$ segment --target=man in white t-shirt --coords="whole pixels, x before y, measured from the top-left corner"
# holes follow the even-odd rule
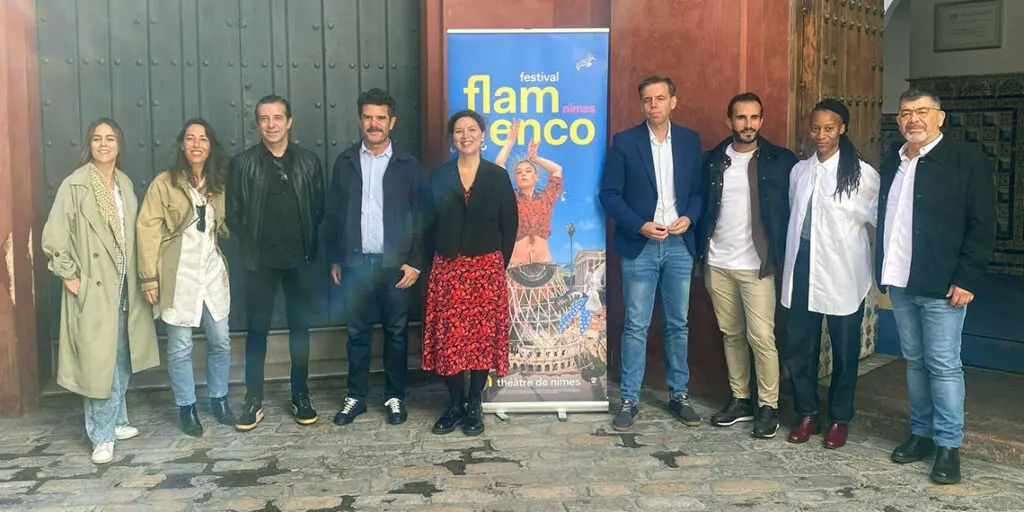
[[[735,96],[729,103],[726,122],[733,134],[707,153],[704,166],[708,184],[700,259],[696,267],[703,272],[723,339],[732,397],[722,410],[712,416],[711,423],[717,426],[729,426],[739,422],[754,421],[753,436],[763,438],[773,438],[778,430],[779,363],[774,334],[776,299],[775,275],[785,254],[785,241],[789,214],[788,205],[789,172],[798,160],[791,151],[774,145],[759,135],[763,119],[763,104],[757,95],[749,92]],[[750,350],[754,355],[757,386],[757,409],[753,402],[750,389]]]

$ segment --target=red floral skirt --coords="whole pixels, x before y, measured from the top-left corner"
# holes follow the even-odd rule
[[[508,290],[506,286],[504,260],[500,251],[483,255],[450,259],[435,254],[428,284],[428,294],[424,332],[422,369],[444,376],[455,374],[464,370],[495,370],[499,376],[506,376],[509,364],[509,337],[511,325]]]

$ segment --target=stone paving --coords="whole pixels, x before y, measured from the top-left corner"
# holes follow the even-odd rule
[[[338,381],[321,381],[314,384],[313,401],[320,413],[320,422],[308,428],[295,424],[288,415],[286,387],[268,387],[267,419],[253,432],[242,434],[214,423],[208,414],[201,414],[208,432],[201,438],[188,438],[177,431],[177,412],[167,391],[130,393],[128,413],[143,435],[118,444],[113,465],[95,466],[89,462],[90,448],[83,432],[80,401],[71,396],[45,399],[42,410],[20,419],[0,419],[0,510],[262,511],[439,510],[533,511],[706,510],[803,510],[907,512],[921,510],[1024,510],[1024,468],[965,460],[963,485],[938,487],[929,483],[927,462],[900,467],[887,461],[893,442],[859,434],[854,423],[850,443],[838,452],[823,449],[819,437],[802,447],[785,443],[783,429],[775,440],[752,440],[747,425],[723,429],[706,425],[690,429],[673,420],[657,393],[646,393],[635,431],[625,434],[611,432],[608,414],[573,414],[563,423],[553,415],[514,415],[507,424],[489,415],[485,435],[473,439],[460,433],[436,437],[429,430],[444,402],[444,389],[433,383],[420,383],[411,391],[410,421],[395,428],[384,423],[382,407],[375,407],[346,428],[330,423],[341,397]],[[712,411],[709,403],[696,404],[705,419]],[[242,390],[233,388],[236,403]]]

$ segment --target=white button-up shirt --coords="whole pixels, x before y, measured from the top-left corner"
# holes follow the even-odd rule
[[[674,185],[674,168],[672,152],[671,126],[664,141],[660,142],[648,125],[655,174],[658,199],[653,221],[668,227],[679,218],[676,206],[676,201]]]
[[[160,315],[164,322],[170,325],[185,327],[200,327],[204,304],[216,323],[230,314],[230,289],[227,268],[224,259],[218,249],[216,234],[216,214],[213,203],[207,201],[195,187],[188,185],[186,189],[193,209],[205,203],[205,229],[202,233],[198,229],[198,221],[194,222],[185,229],[182,235],[182,243],[179,264],[176,270],[175,288],[171,308],[161,310]]]
[[[382,254],[384,241],[383,204],[383,178],[393,152],[390,140],[387,147],[380,155],[374,155],[363,142],[360,151],[360,163],[362,178],[361,213],[360,221],[361,229],[362,252],[366,254]]]
[[[819,162],[816,154],[796,164],[790,174],[790,196],[791,214],[787,232],[786,254],[783,274],[782,305],[791,308],[793,289],[793,274],[797,253],[800,246],[800,232],[809,207],[812,213],[809,262],[810,266],[808,298],[809,311],[828,315],[843,316],[855,313],[872,287],[872,251],[867,227],[876,225],[877,203],[880,181],[879,173],[867,163],[860,161],[861,175],[858,188],[849,197],[844,193],[841,199],[836,195],[839,152],[824,162]]]
[[[943,136],[941,133],[936,140],[924,146],[915,158],[907,158],[907,143],[899,150],[900,164],[889,191],[883,230],[884,250],[881,280],[881,285],[888,285],[905,288],[909,279],[912,256],[914,191],[917,166],[920,158],[924,156],[942,140]]]

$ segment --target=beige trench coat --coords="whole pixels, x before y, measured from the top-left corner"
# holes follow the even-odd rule
[[[177,273],[183,244],[183,232],[196,221],[196,211],[186,189],[190,184],[178,182],[178,175],[166,170],[157,176],[149,186],[137,219],[138,276],[142,290],[159,289],[159,308],[172,309],[175,295]],[[225,202],[223,193],[210,194],[209,201],[213,207],[218,237],[227,238],[228,232],[225,221]],[[217,250],[224,262],[224,269],[228,268],[227,261],[218,245]]]
[[[100,399],[110,397],[116,354],[118,332],[119,270],[115,262],[115,241],[108,224],[101,213],[89,183],[90,163],[74,171],[60,186],[42,233],[42,249],[49,261],[49,269],[60,279],[80,278],[81,285],[77,297],[62,286],[57,384],[79,395]],[[132,374],[159,365],[159,354],[152,308],[144,298],[138,283],[135,232],[138,205],[131,180],[120,171],[115,171],[115,179],[124,201],[127,293],[128,305],[127,333],[131,355]]]

